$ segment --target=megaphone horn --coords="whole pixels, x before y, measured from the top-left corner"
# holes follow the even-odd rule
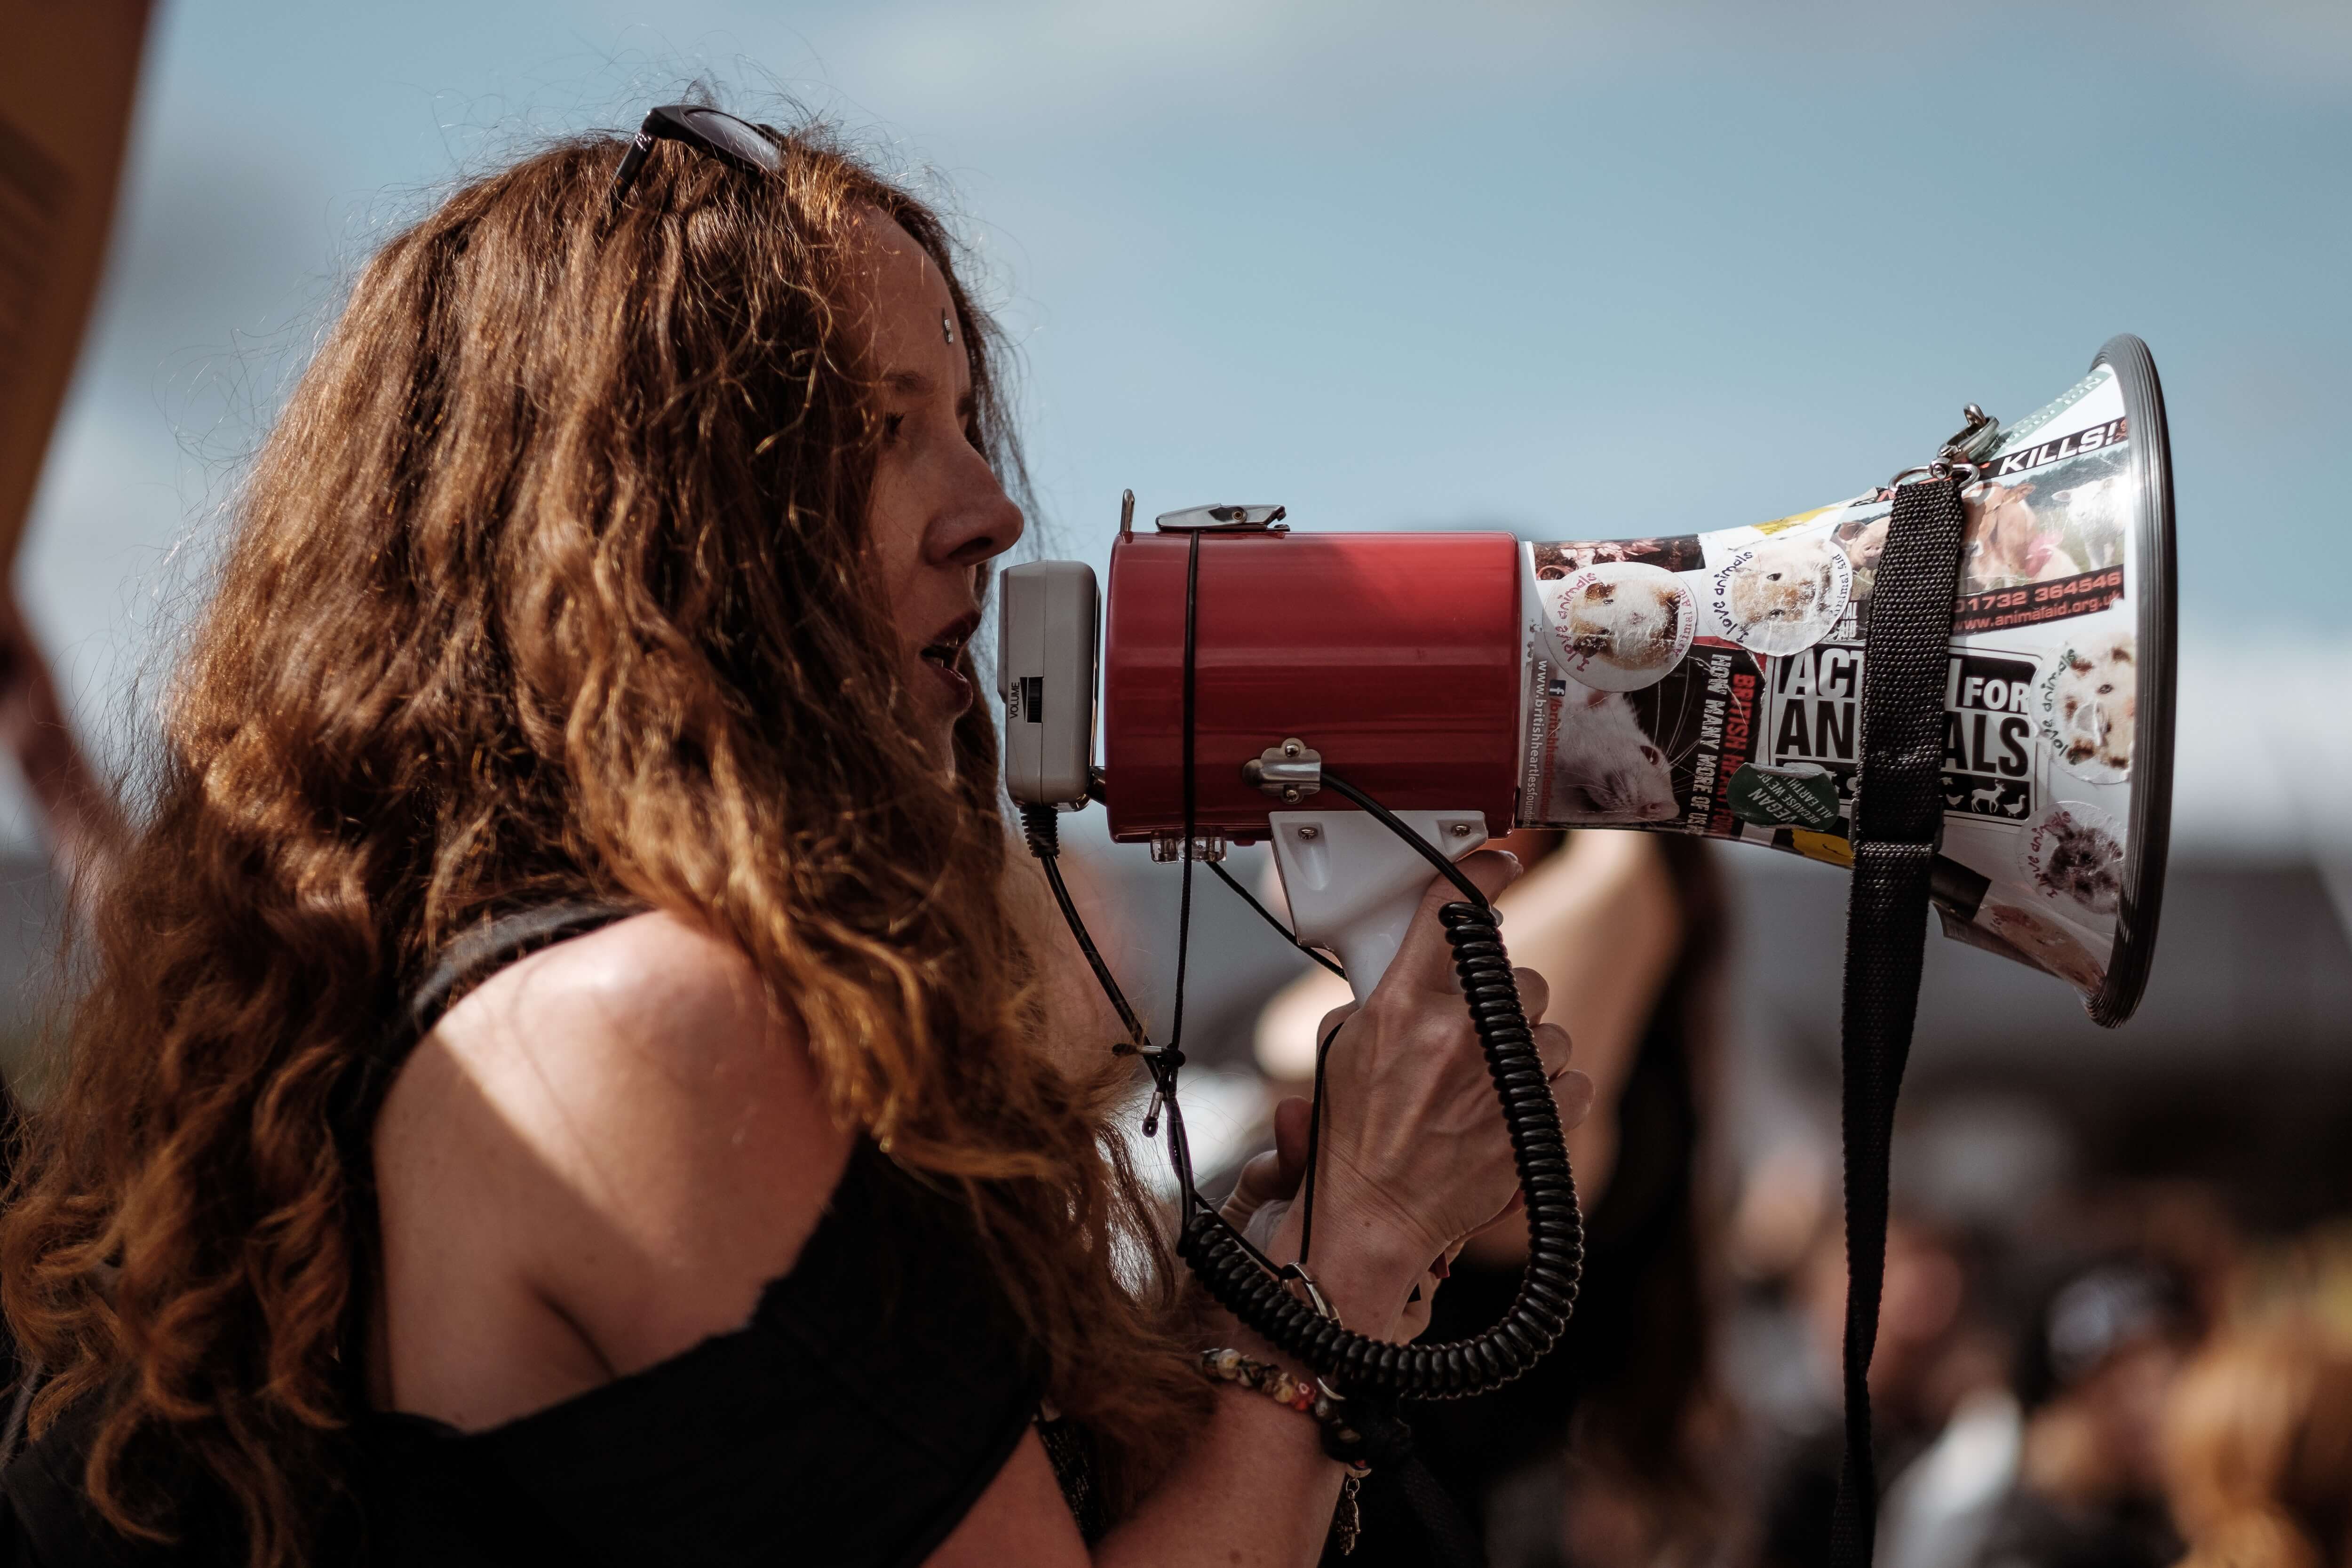
[[[1303,941],[1339,951],[1360,992],[1373,982],[1430,870],[1383,831],[1360,837],[1361,816],[1318,789],[1328,765],[1458,856],[1509,825],[1704,834],[1849,866],[1865,643],[1894,495],[1891,480],[1825,506],[1754,525],[1664,536],[1528,542],[1489,532],[1324,532],[1287,528],[1280,508],[1217,506],[1163,515],[1150,531],[1126,526],[1113,549],[1102,664],[1104,787],[1113,839],[1214,858],[1226,845],[1272,840]],[[1945,685],[1944,825],[1933,897],[1946,935],[2050,973],[2081,991],[2095,1020],[2120,1025],[2143,993],[2156,935],[2168,831],[2176,622],[2169,460],[2160,386],[2146,345],[2127,335],[2106,343],[2082,381],[2030,416],[2004,426],[1976,410],[1937,460],[1966,483],[1964,542]],[[1094,650],[1090,571],[1048,562],[1005,574],[1009,780],[1016,799],[1075,800],[1087,794]],[[1019,708],[1023,679],[1059,687],[1055,777],[1036,773],[1048,725],[1031,726]],[[1028,625],[1057,572],[1059,643]]]

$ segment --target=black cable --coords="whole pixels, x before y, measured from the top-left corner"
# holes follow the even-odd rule
[[[1395,833],[1455,886],[1471,903],[1483,911],[1492,910],[1488,899],[1452,860],[1382,805],[1345,781],[1327,766],[1320,770],[1320,779]]]
[[[1166,1053],[1153,1047],[1097,948],[1068,892],[1058,868],[1058,817],[1054,805],[1024,802],[1020,809],[1031,854],[1042,862],[1065,921],[1088,961],[1099,985],[1130,1030],[1133,1052],[1141,1056],[1170,1115],[1171,1161],[1185,1196],[1187,1211],[1204,1205],[1198,1194],[1180,1106],[1174,1101],[1173,1070],[1164,1067]],[[1234,1239],[1268,1273],[1277,1272],[1279,1267],[1236,1231]]]
[[[1181,789],[1183,828],[1180,844],[1180,907],[1177,963],[1169,1041],[1163,1051],[1152,1060],[1156,1094],[1142,1128],[1147,1138],[1155,1134],[1158,1113],[1164,1105],[1170,1117],[1171,1148],[1181,1127],[1181,1113],[1176,1105],[1177,1074],[1185,1060],[1181,1050],[1188,966],[1192,876],[1197,816],[1194,743],[1196,677],[1195,632],[1201,534],[1191,536],[1186,585],[1181,707]],[[1189,1216],[1204,1206],[1192,1183],[1188,1153],[1185,1166],[1179,1171],[1183,1202]]]
[[[1141,1050],[1149,1042],[1141,1024],[1097,948],[1075,906],[1058,866],[1058,812],[1051,804],[1026,803],[1020,807],[1025,835],[1033,855],[1041,864],[1064,917],[1101,987],[1114,1007],[1128,1032],[1129,1050]]]
[[[1344,1024],[1344,1020],[1325,1032],[1318,1047],[1315,1065],[1308,1135],[1300,1191],[1301,1216],[1300,1267],[1307,1267],[1311,1254],[1311,1244],[1319,1151],[1319,1131],[1326,1099],[1326,1069],[1328,1053],[1336,1036]]]
[[[1345,972],[1339,963],[1323,952],[1304,943],[1218,862],[1209,862],[1209,868],[1287,942],[1334,975],[1345,980]]]

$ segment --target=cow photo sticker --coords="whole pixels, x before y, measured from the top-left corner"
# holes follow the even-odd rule
[[[2121,629],[2102,637],[2070,643],[2055,658],[2040,689],[2042,732],[2061,768],[2088,783],[2107,784],[2128,780],[2136,731],[2137,648],[2135,633]]]
[[[1771,538],[1737,551],[1711,574],[1708,608],[1718,635],[1757,653],[1776,657],[1795,654],[1821,640],[1836,627],[1853,589],[1852,563],[1826,529],[1801,535]]]
[[[1659,682],[1684,659],[1696,633],[1696,607],[1690,591],[1676,574],[1651,563],[1622,562],[1597,562],[1540,584],[1540,597],[1559,671],[1587,688],[1615,693],[1641,689]]]

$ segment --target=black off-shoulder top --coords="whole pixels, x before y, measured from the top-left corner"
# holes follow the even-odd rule
[[[379,1412],[362,1426],[371,1563],[454,1567],[564,1561],[614,1565],[918,1564],[942,1542],[1008,1459],[1037,1408],[1041,1381],[1024,1352],[1019,1325],[996,1292],[961,1204],[925,1189],[868,1145],[861,1145],[793,1271],[768,1286],[750,1323],[659,1364],[498,1428],[466,1435],[421,1416]]]
[[[861,1142],[793,1270],[767,1286],[750,1322],[654,1366],[496,1428],[468,1434],[412,1413],[371,1412],[354,1426],[354,1528],[334,1558],[380,1568],[505,1568],[553,1563],[841,1568],[912,1568],[943,1542],[1004,1465],[1038,1410],[1043,1369],[986,1260],[969,1208]],[[240,1546],[196,1521],[223,1515],[199,1503],[177,1551],[125,1542],[97,1521],[79,1495],[89,1423],[74,1412],[0,1473],[0,1506],[38,1563],[243,1562]],[[606,906],[562,906],[497,921],[452,950],[377,1058],[357,1075],[346,1118],[361,1145],[401,1061],[457,996],[520,956],[637,912]]]

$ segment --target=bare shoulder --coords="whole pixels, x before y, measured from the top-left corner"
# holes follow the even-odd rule
[[[613,1373],[649,1364],[745,1321],[765,1281],[789,1270],[816,1223],[847,1158],[852,1138],[830,1120],[796,1016],[771,1004],[751,962],[730,944],[667,914],[652,912],[560,944],[502,971],[457,1005],[419,1047],[389,1096],[376,1135],[390,1305],[398,1330],[404,1271],[429,1289],[405,1292],[415,1317],[500,1283],[575,1328]],[[457,1310],[506,1313],[499,1300]]]

